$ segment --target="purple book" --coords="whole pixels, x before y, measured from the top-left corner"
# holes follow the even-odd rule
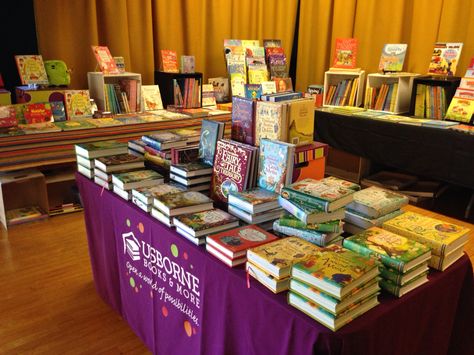
[[[255,103],[251,99],[235,96],[234,96],[232,100],[232,125],[231,136],[233,140],[247,144],[251,145],[255,145]]]

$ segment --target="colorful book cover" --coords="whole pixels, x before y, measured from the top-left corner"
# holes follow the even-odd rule
[[[16,55],[15,58],[16,63],[19,73],[22,85],[38,84],[41,85],[48,85],[49,83],[43,60],[41,55]]]
[[[158,198],[164,195],[174,193],[184,192],[185,188],[175,184],[160,184],[155,186],[149,187],[145,187],[137,188],[132,190],[132,195],[137,197],[142,201],[148,204],[152,203],[154,198]]]
[[[158,85],[141,85],[141,95],[143,103],[143,110],[145,111],[162,110],[163,108],[162,100],[160,90]]]
[[[47,216],[42,210],[39,206],[33,206],[29,207],[26,207],[14,209],[6,211],[6,217],[8,224],[12,225],[18,223],[31,220],[37,219],[43,216]]]
[[[219,103],[227,102],[229,97],[229,79],[224,77],[217,77],[215,78],[210,78],[208,79],[208,83],[213,85],[213,87],[216,99],[216,102]]]
[[[174,164],[184,164],[194,162],[198,160],[199,158],[199,147],[197,146],[190,146],[192,147],[172,148],[171,149],[171,163]]]
[[[277,92],[291,92],[293,91],[293,87],[292,80],[290,77],[272,77],[273,80],[276,84],[276,88]]]
[[[217,141],[223,138],[224,130],[224,123],[208,120],[203,119],[201,129],[201,136],[199,144],[199,158],[204,162],[211,165],[214,163],[214,158],[216,149]]]
[[[282,47],[282,43],[281,39],[264,39],[263,42],[263,46],[264,48],[273,47]]]
[[[109,50],[107,46],[96,46],[92,45],[91,47],[95,57],[96,57],[101,72],[105,74],[118,74],[119,70],[116,65],[116,63]]]
[[[429,272],[425,272],[402,286],[397,284],[393,281],[382,278],[379,283],[381,288],[386,291],[395,296],[400,297],[417,287],[418,287],[427,282],[428,282],[427,276]]]
[[[166,194],[161,196],[155,197],[155,200],[165,206],[170,210],[203,204],[211,203],[213,201],[208,197],[199,192],[191,191],[186,191],[182,192]]]
[[[260,146],[260,139],[265,138],[272,140],[276,140],[284,142],[287,141],[288,134],[287,123],[287,105],[282,103],[278,103],[261,101],[257,101],[256,105],[255,124],[256,125],[255,132],[255,146]]]
[[[277,92],[276,85],[275,81],[265,81],[260,84],[261,85],[261,89],[262,95],[267,94],[274,94]]]
[[[96,159],[96,166],[101,165],[105,167],[109,167],[133,163],[140,163],[144,161],[145,160],[141,157],[126,153],[127,154],[121,154],[102,157]],[[101,163],[97,165],[97,161]]]
[[[356,69],[356,63],[358,43],[357,39],[353,38],[337,38],[336,40],[333,58],[332,66],[333,68],[350,69]]]
[[[179,142],[184,140],[181,136],[172,132],[165,131],[161,131],[155,133],[143,136],[142,135],[142,140],[153,148],[161,150],[163,145],[175,142]]]
[[[53,116],[54,122],[62,122],[67,120],[65,108],[64,103],[61,101],[53,101],[55,102],[50,102],[52,114]]]
[[[454,96],[450,104],[446,113],[445,118],[465,123],[470,123],[474,112],[474,99],[462,98]]]
[[[77,155],[85,156],[90,159],[98,156],[102,156],[116,154],[127,153],[127,144],[125,143],[113,140],[103,141],[96,142],[75,144],[75,149]]]
[[[359,234],[346,238],[343,243],[344,247],[365,256],[372,256],[378,259],[386,266],[397,270],[403,273],[417,264],[430,259],[431,255],[429,247],[418,242],[382,229],[377,227],[372,227]]]
[[[264,64],[250,64],[248,67],[248,83],[251,84],[260,84],[264,81],[268,81],[269,79],[268,71],[267,70],[267,66]]]
[[[202,87],[202,107],[214,107],[217,105],[216,96],[213,85],[211,84],[203,84]]]
[[[300,100],[289,102],[289,116],[288,141],[293,144],[298,145],[304,145],[312,143],[314,140],[314,102],[310,99],[302,99]]]
[[[89,129],[96,128],[96,126],[84,120],[79,121],[77,120],[75,121],[69,121],[55,122],[55,125],[62,129],[60,130],[66,131],[84,129]]]
[[[383,228],[415,240],[432,248],[432,253],[436,255],[444,255],[448,253],[456,247],[467,241],[470,230],[464,227],[425,216],[414,212],[409,211],[388,221],[383,224]]]
[[[212,166],[206,163],[204,163],[200,161],[191,161],[193,162],[178,164],[172,164],[173,169],[170,171],[175,172],[179,175],[179,172],[175,169],[183,171],[187,173],[196,172],[196,171],[212,169]]]
[[[27,134],[31,134],[57,132],[61,131],[61,129],[51,122],[41,122],[39,123],[24,124],[20,124],[19,123],[18,128],[22,130]]]
[[[219,209],[212,209],[212,210],[182,215],[175,217],[177,220],[194,231],[196,232],[216,227],[238,221],[238,218],[235,217],[226,212]]]
[[[88,90],[66,90],[64,94],[65,100],[66,111],[68,119],[75,119],[88,118],[92,117],[92,113],[90,99]]]
[[[247,254],[248,260],[273,276],[279,279],[289,276],[292,265],[306,259],[320,250],[320,248],[313,244],[296,237],[289,237],[287,238],[279,239],[274,241],[248,250]]]
[[[273,141],[265,139],[261,139],[260,144],[260,155],[258,173],[258,186],[260,187],[279,194],[284,186],[292,182],[292,176],[295,146],[287,143],[277,141]]]
[[[216,147],[215,158],[213,167],[214,169],[211,182],[211,199],[227,202],[228,195],[230,191],[242,191],[246,189],[251,168],[250,164],[251,162],[252,151],[249,146],[242,145],[226,140],[219,140]]]
[[[407,50],[407,44],[385,44],[383,48],[379,64],[379,70],[386,72],[398,72],[402,71],[405,58]]]
[[[463,43],[456,43],[438,42],[434,44],[434,48],[428,70],[429,74],[441,75],[454,76],[456,71],[460,56],[463,45]]]
[[[84,120],[96,127],[106,127],[119,126],[123,124],[122,122],[113,118],[96,118],[92,119],[93,118]]]
[[[113,174],[113,179],[120,181],[124,184],[127,184],[136,182],[154,180],[163,178],[163,176],[155,171],[153,170],[145,169],[143,170],[139,170],[122,173],[117,174]]]
[[[281,225],[278,219],[273,222],[273,231],[282,234],[289,236],[295,236],[318,246],[323,247],[332,242],[332,240],[341,233],[324,233],[315,231],[299,229],[291,227]]]
[[[181,73],[195,73],[195,56],[182,55],[180,58],[181,69]]]
[[[315,231],[323,233],[338,233],[342,231],[342,227],[343,223],[339,220],[330,221],[323,223],[307,224],[295,217],[290,214],[286,213],[284,216],[279,219],[280,226],[286,226],[298,229],[306,230]]]
[[[161,55],[162,68],[163,72],[179,73],[177,58],[177,54],[176,51],[163,49],[160,51]]]
[[[9,105],[10,106],[0,106],[0,127],[13,127],[18,125],[18,122],[16,116],[16,109],[13,107]]]
[[[229,197],[230,195],[234,196],[248,204],[255,206],[258,205],[275,201],[277,201],[278,197],[276,193],[266,189],[262,188],[254,188],[256,189],[247,190],[239,192],[237,191],[229,191]]]
[[[231,138],[236,141],[251,145],[254,145],[255,141],[255,102],[251,99],[235,96],[232,99],[232,123]]]
[[[399,209],[403,206],[408,204],[408,198],[404,195],[372,185],[371,187],[358,191],[354,194],[352,202],[345,207],[348,209],[371,219],[377,218]]]
[[[260,98],[262,94],[262,85],[261,83],[259,84],[246,84],[244,85],[245,91],[245,98],[250,99],[255,99],[253,100],[260,99]]]
[[[246,250],[255,247],[274,241],[278,239],[275,235],[267,232],[261,228],[255,225],[249,225],[247,226],[241,227],[214,234],[207,237],[207,243],[210,244],[227,255],[232,258],[244,255]]]
[[[53,118],[52,113],[51,107],[50,103],[30,103],[25,105],[23,113],[26,123],[32,123],[51,122]]]

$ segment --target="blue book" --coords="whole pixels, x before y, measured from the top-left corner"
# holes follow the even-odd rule
[[[279,233],[290,236],[296,236],[318,246],[323,247],[327,246],[332,240],[341,234],[341,232],[335,233],[324,233],[311,230],[304,230],[291,227],[287,226],[282,226],[279,220],[275,220],[273,224],[273,230]]]
[[[285,93],[281,93],[262,95],[260,100],[265,101],[278,102],[283,101],[297,99],[304,97],[302,92],[283,92]]]
[[[294,159],[295,145],[283,142],[265,139],[261,139],[260,145],[258,179],[257,186],[279,194],[284,186],[292,183]]]
[[[65,111],[64,103],[61,101],[56,101],[54,102],[50,102],[52,113],[54,120],[54,122],[59,122],[66,121],[67,119]]]
[[[223,138],[224,132],[225,123],[216,121],[202,119],[200,143],[199,141],[199,157],[201,161],[210,165],[213,165],[217,141]]]
[[[246,84],[244,85],[245,91],[245,97],[249,99],[260,99],[262,94],[262,86],[259,84]]]

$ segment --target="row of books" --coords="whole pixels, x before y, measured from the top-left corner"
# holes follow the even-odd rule
[[[355,78],[342,80],[335,85],[328,85],[328,91],[326,97],[325,104],[329,105],[338,106],[354,106],[356,103],[356,98],[358,90],[359,80],[358,76]]]
[[[114,114],[138,112],[141,110],[140,103],[140,98],[138,94],[140,90],[140,83],[138,80],[130,79],[121,79],[118,83],[110,84],[104,84],[105,110]]]
[[[201,83],[200,79],[190,78],[183,79],[173,79],[173,89],[174,105],[179,107],[188,108],[197,108],[201,107],[201,99],[202,95],[201,88]]]
[[[416,88],[415,107],[414,116],[422,118],[431,118],[439,120],[444,119],[446,112],[447,108],[446,99],[446,92],[444,87],[440,86],[436,86],[420,84],[417,84]]]
[[[372,87],[367,87],[366,92],[365,104],[365,108],[370,109],[382,111],[387,111],[394,112],[398,93],[398,83],[383,83],[380,88]]]
[[[468,124],[473,124],[474,106],[474,61],[471,61],[471,63],[460,83],[460,85],[457,89],[452,100],[451,101],[446,114],[447,118],[463,123]]]

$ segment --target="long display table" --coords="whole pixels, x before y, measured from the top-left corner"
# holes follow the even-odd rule
[[[331,331],[287,304],[286,294],[275,295],[251,278],[248,289],[246,274],[243,268],[231,269],[207,253],[204,248],[194,245],[135,206],[80,175],[76,176],[84,206],[91,264],[97,291],[104,300],[123,317],[151,351],[157,354],[398,354],[468,354],[473,345],[473,281],[472,266],[466,255],[445,272],[431,272],[428,283],[399,299],[384,294],[379,297],[381,304],[336,332]]]

